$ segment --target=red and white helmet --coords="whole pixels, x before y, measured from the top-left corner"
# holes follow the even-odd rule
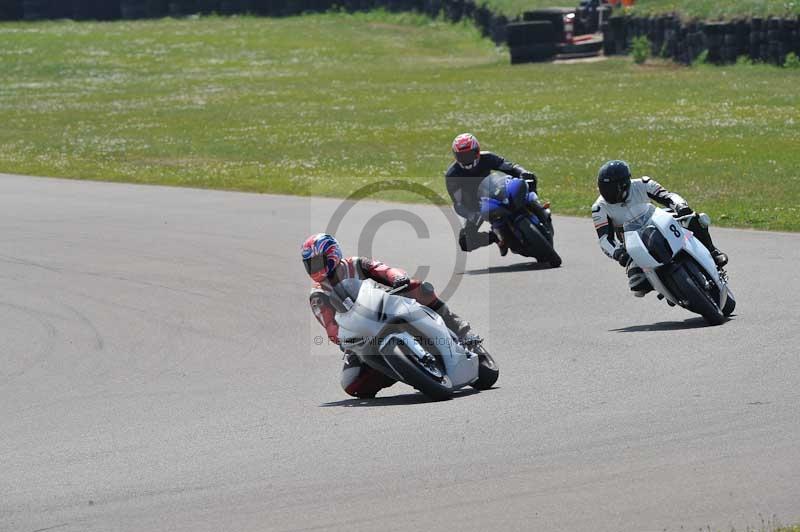
[[[334,271],[341,261],[343,256],[338,242],[333,236],[323,233],[319,233],[309,237],[302,246],[302,258],[306,271],[315,282],[321,282]]]
[[[480,146],[476,137],[469,133],[464,133],[457,136],[452,143],[452,150],[457,163],[464,169],[473,169],[477,164],[480,157]]]

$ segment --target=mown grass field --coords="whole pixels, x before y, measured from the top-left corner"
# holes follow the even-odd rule
[[[309,195],[345,196],[362,185],[384,178],[408,178],[444,193],[442,174],[450,160],[449,143],[457,132],[472,131],[491,149],[538,172],[542,191],[558,213],[586,215],[595,196],[594,174],[606,158],[627,158],[636,173],[652,175],[724,225],[800,231],[800,72],[765,66],[683,68],[669,64],[634,66],[626,57],[589,64],[541,64],[510,67],[507,52],[480,38],[475,28],[432,21],[418,16],[375,13],[312,15],[288,19],[219,18],[103,23],[0,23],[0,172]],[[391,199],[416,200],[411,195],[387,195]]]

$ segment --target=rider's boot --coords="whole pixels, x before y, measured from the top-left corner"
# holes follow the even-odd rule
[[[700,223],[698,215],[690,220],[688,228],[692,231],[694,235],[709,251],[718,269],[722,269],[728,262],[728,256],[717,248],[712,241],[708,227],[705,227]]]
[[[728,262],[728,256],[717,248],[713,248],[715,250],[711,251],[712,258],[713,258],[718,269],[723,268]]]
[[[501,256],[506,256],[508,252],[508,248],[504,241],[498,237],[496,233],[492,232],[490,238],[492,242],[496,243],[500,252]]]
[[[434,310],[441,316],[445,324],[451,331],[455,333],[458,338],[464,340],[467,336],[471,327],[469,323],[455,313],[451,311],[447,304],[443,303]]]

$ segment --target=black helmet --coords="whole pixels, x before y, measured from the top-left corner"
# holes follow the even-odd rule
[[[612,160],[607,162],[600,168],[597,179],[599,192],[608,203],[619,203],[625,200],[627,196],[631,181],[631,173],[629,165],[625,161],[619,160]]]

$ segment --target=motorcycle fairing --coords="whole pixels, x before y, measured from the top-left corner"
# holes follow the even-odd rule
[[[478,377],[478,357],[470,352],[466,351],[455,341],[453,333],[448,329],[439,315],[412,299],[387,293],[371,280],[348,279],[341,282],[350,284],[346,289],[352,293],[356,287],[355,283],[359,283],[355,304],[346,312],[336,314],[336,320],[339,325],[339,339],[345,343],[352,339],[372,338],[378,340],[386,326],[401,321],[407,322],[423,335],[432,341],[442,356],[446,371],[454,386],[459,387],[468,384]],[[368,349],[371,353],[362,353],[377,355],[379,346],[372,342]],[[403,340],[402,333],[390,333]]]
[[[685,228],[668,212],[662,209],[653,207],[637,219],[625,224],[624,241],[626,250],[635,264],[641,267],[648,279],[656,290],[673,303],[678,303],[678,298],[668,290],[657,274],[656,270],[665,264],[652,256],[661,254],[659,250],[650,251],[642,238],[642,234],[650,227],[654,228],[666,241],[671,251],[670,259],[674,259],[679,253],[685,253],[691,256],[705,271],[720,288],[720,309],[724,306],[727,296],[726,284],[720,279],[718,270],[710,253],[705,246],[694,237],[692,232]]]

